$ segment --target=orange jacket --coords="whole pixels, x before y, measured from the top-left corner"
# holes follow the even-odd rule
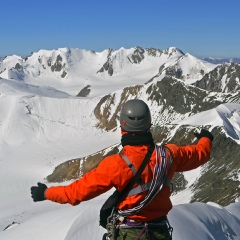
[[[68,203],[76,205],[83,201],[89,200],[109,190],[114,187],[121,192],[133,176],[132,170],[128,166],[119,154],[114,154],[103,159],[98,167],[87,173],[80,179],[67,186],[60,186],[48,188],[45,193],[46,199],[63,204]],[[202,137],[196,145],[180,146],[173,144],[168,144],[166,145],[171,151],[173,158],[172,168],[167,178],[172,179],[175,172],[180,172],[194,169],[207,162],[210,158],[211,142],[208,138]],[[170,200],[170,186],[165,186],[156,198],[148,205],[131,218],[140,221],[149,221],[165,215],[171,210],[172,204]],[[123,149],[123,154],[127,156],[137,170],[140,166],[147,152],[148,148],[146,145],[132,146],[127,145]],[[118,206],[122,210],[134,207],[137,203],[141,202],[146,195],[146,191],[129,197],[128,197]],[[152,171],[156,161],[156,152],[154,151],[147,166],[141,176],[144,183],[148,182],[152,180]]]

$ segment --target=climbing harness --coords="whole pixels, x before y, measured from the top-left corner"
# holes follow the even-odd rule
[[[142,185],[138,185],[137,187],[133,189],[129,192],[128,196],[131,196],[145,191],[148,190],[148,192],[145,198],[138,205],[133,208],[121,211],[120,209],[118,212],[120,216],[122,216],[126,217],[127,216],[134,215],[149,204],[162,189],[165,185],[167,178],[166,170],[168,161],[167,162],[166,152],[163,146],[156,146],[156,163],[154,168],[153,179],[152,181]],[[122,158],[126,161],[126,155]],[[133,174],[136,172],[134,171],[132,167]]]
[[[157,224],[163,225],[167,224],[168,230],[171,237],[172,235],[172,229],[167,218],[157,223],[147,222],[141,223],[135,222],[135,226],[132,225],[130,220],[127,217],[135,214],[145,207],[157,196],[164,186],[170,185],[171,183],[168,178],[168,174],[170,170],[172,163],[173,159],[171,154],[168,162],[166,151],[171,151],[164,146],[155,145],[156,153],[156,163],[154,167],[153,176],[153,180],[147,183],[140,183],[137,187],[128,190],[126,196],[131,196],[148,190],[146,197],[136,206],[130,209],[124,210],[117,210],[116,205],[113,207],[111,215],[108,217],[106,226],[107,232],[103,236],[102,240],[116,240],[120,228],[135,228],[137,224],[142,230],[137,237],[136,240],[139,240],[141,236],[145,233],[148,239],[157,239],[154,234],[150,227]],[[132,182],[132,187],[141,174],[137,171],[126,155],[122,155],[122,157],[134,174],[134,178]],[[145,156],[145,161],[147,156]],[[143,170],[141,168],[141,173]]]
[[[154,230],[152,229],[158,229],[166,225],[170,236],[170,239],[172,239],[172,234],[173,228],[171,227],[169,222],[167,216],[163,216],[159,218],[149,222],[138,222],[131,219],[124,219],[124,220],[119,226],[119,230],[124,229],[132,228],[137,229],[142,229],[135,240],[139,240],[144,233],[148,239],[154,240],[158,238],[154,235]]]

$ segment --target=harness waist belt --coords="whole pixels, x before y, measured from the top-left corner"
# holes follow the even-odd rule
[[[162,217],[156,219],[148,222],[138,222],[134,220],[130,219],[125,219],[125,221],[120,223],[119,226],[121,228],[143,228],[146,224],[151,227],[156,227],[161,225],[165,225],[167,222],[167,218],[166,216],[162,216]]]

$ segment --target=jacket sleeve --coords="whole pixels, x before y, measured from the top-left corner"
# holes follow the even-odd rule
[[[110,173],[109,160],[105,158],[99,165],[98,167],[87,173],[80,179],[75,181],[67,186],[61,186],[51,187],[46,190],[45,195],[46,199],[63,204],[68,203],[72,205],[78,205],[81,201],[85,201],[93,198],[111,189],[113,186],[110,176],[112,174]]]
[[[210,154],[212,145],[211,140],[206,137],[201,137],[196,145],[178,146],[174,144],[167,144],[166,146],[171,150],[173,157],[173,171],[175,172],[179,172],[191,170],[196,168],[202,165],[207,162],[210,158]]]

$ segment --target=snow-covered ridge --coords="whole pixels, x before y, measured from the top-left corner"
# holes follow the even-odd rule
[[[240,144],[240,104],[230,103],[226,103],[220,105],[213,109],[205,111],[199,113],[182,120],[172,122],[174,123],[182,125],[201,126],[211,126],[211,128],[213,128],[217,126],[223,127],[223,128],[227,135],[233,139]]]
[[[5,240],[9,239],[16,240],[30,240],[32,236],[36,240],[46,239],[57,240],[72,240],[87,239],[92,240],[101,239],[101,237],[107,231],[99,226],[98,219],[99,206],[103,204],[106,194],[88,202],[85,202],[76,207],[67,206],[63,206],[56,208],[51,208],[46,211],[42,211],[35,216],[21,223],[16,223],[6,230],[0,233],[0,239]],[[227,239],[237,240],[239,239],[240,231],[239,227],[240,223],[239,215],[240,203],[237,202],[230,205],[225,208],[213,203],[205,204],[200,203],[176,205],[169,215],[169,220],[173,229],[173,239],[177,240],[188,239],[194,239],[199,240],[208,239],[229,240]],[[41,203],[46,207],[47,203]]]
[[[235,63],[225,63],[223,64],[218,66],[214,69],[208,73],[200,80],[196,82],[195,81],[195,85],[201,88],[211,91],[215,92],[234,93],[240,90],[240,65]]]
[[[42,50],[33,53],[25,59],[18,56],[8,56],[0,62],[0,78],[19,80],[29,84],[38,85],[46,85],[56,88],[69,94],[75,96],[83,89],[88,86],[89,90],[87,96],[91,97],[104,95],[130,85],[142,84],[150,80],[157,75],[166,74],[167,68],[174,66],[182,71],[183,75],[182,78],[186,79],[190,82],[194,82],[201,79],[202,75],[213,69],[217,65],[211,64],[184,53],[180,50],[174,47],[163,50],[148,48],[135,47],[129,49],[121,48],[117,50],[113,49],[107,49],[101,52],[96,52],[80,49],[66,48],[62,48],[55,50]],[[169,75],[172,72],[168,71]]]

